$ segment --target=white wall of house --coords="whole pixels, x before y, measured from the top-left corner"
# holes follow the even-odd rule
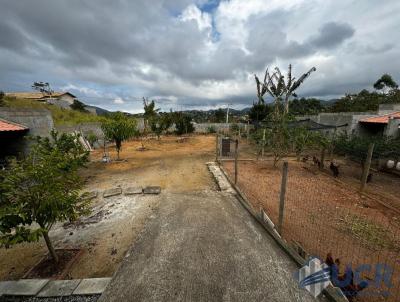
[[[71,96],[69,94],[65,94],[59,97],[57,98],[62,101],[67,102],[71,105],[72,105],[75,98]]]

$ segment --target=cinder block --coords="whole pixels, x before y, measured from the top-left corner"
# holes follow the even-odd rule
[[[126,195],[142,194],[143,192],[143,188],[141,187],[130,187],[126,189],[124,193]]]
[[[143,193],[146,194],[160,194],[161,190],[162,189],[158,186],[148,186],[143,189]]]
[[[37,296],[38,297],[52,297],[67,296],[71,295],[76,288],[77,288],[81,281],[81,279],[74,279],[72,280],[57,280],[51,281],[41,290]]]
[[[101,294],[106,288],[111,279],[112,278],[91,278],[89,279],[82,279],[82,280],[76,289],[74,290],[73,295],[88,295]]]
[[[118,187],[119,188],[115,188],[104,191],[103,196],[103,197],[107,198],[108,197],[114,196],[122,194],[122,189]]]
[[[22,279],[17,281],[16,281],[9,284],[8,285],[4,292],[4,295],[19,296],[36,296],[40,291],[49,281],[48,279]]]

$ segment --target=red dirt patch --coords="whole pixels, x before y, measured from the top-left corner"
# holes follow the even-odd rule
[[[319,172],[317,168],[311,165],[290,161],[289,166],[285,206],[283,233],[283,238],[289,242],[296,241],[310,254],[325,259],[327,253],[331,252],[335,258],[340,258],[343,265],[350,264],[354,267],[361,264],[371,264],[372,268],[371,273],[362,275],[373,279],[375,275],[375,265],[379,263],[387,265],[394,270],[392,279],[393,287],[374,288],[371,286],[368,290],[375,290],[373,298],[363,298],[358,301],[398,301],[400,297],[400,264],[399,260],[400,252],[400,218],[397,212],[385,207],[373,198],[359,194],[353,187],[338,181],[324,173]],[[281,181],[281,168],[273,168],[271,162],[239,162],[238,186],[257,212],[262,207],[276,225],[278,220],[280,187]],[[223,165],[232,180],[234,176],[234,162],[224,162]],[[380,296],[381,289],[389,290],[390,294],[389,298],[385,300]],[[307,165],[307,169],[302,168]]]

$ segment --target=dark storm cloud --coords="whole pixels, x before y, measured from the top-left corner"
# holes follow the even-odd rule
[[[344,23],[328,22],[323,25],[319,30],[319,34],[309,40],[309,44],[314,47],[317,48],[329,49],[337,46],[341,44],[345,40],[353,36],[355,32],[354,28],[353,28],[348,24]]]
[[[262,72],[266,66],[279,63],[285,66],[290,62],[306,70],[310,64],[318,64],[313,88],[306,86],[303,91],[322,95],[340,91],[349,87],[363,88],[375,76],[358,70],[369,70],[364,65],[355,63],[371,62],[371,56],[385,55],[390,56],[398,50],[398,45],[392,41],[379,41],[375,38],[360,42],[357,38],[360,25],[342,17],[340,1],[328,2],[335,8],[328,12],[329,18],[309,14],[310,7],[316,0],[310,0],[309,4],[295,8],[284,6],[259,12],[261,7],[268,7],[258,0],[241,1],[240,6],[254,6],[254,11],[244,18],[241,11],[235,12],[234,6],[238,4],[237,0],[220,2],[225,6],[234,7],[224,11],[219,10],[218,2],[211,1],[211,15],[200,11],[197,7],[210,7],[210,1],[173,0],[135,1],[114,0],[60,0],[12,1],[0,0],[0,82],[7,86],[1,89],[19,89],[24,85],[29,89],[29,82],[40,80],[49,81],[59,87],[69,84],[94,87],[101,93],[110,90],[117,95],[143,95],[174,96],[180,99],[170,104],[196,105],[207,104],[211,106],[219,102],[231,101],[240,105],[245,99],[251,102],[254,91],[248,87],[254,83],[247,75]],[[382,58],[374,60],[376,70],[388,72],[399,69]],[[293,34],[293,24],[300,24],[313,20],[306,29]],[[354,80],[355,70],[366,76],[360,81]],[[97,98],[92,103],[113,102],[106,98]],[[342,74],[336,75],[335,65],[341,65]],[[369,11],[379,10],[377,6],[362,4],[373,7]],[[382,22],[390,20],[387,12]],[[191,14],[185,15],[189,6]],[[330,58],[320,60],[321,55]],[[166,103],[170,99],[159,98]],[[10,82],[14,83],[12,88],[8,88]],[[394,1],[392,11],[397,7]],[[226,20],[235,20],[225,24]]]

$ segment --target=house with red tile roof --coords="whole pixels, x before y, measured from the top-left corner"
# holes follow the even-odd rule
[[[307,118],[315,122],[326,125],[337,126],[346,124],[348,126],[335,129],[326,130],[327,134],[334,131],[339,132],[344,132],[349,135],[382,135],[394,137],[400,137],[400,104],[380,104],[378,111],[364,112],[351,112],[329,113],[322,113],[315,115],[296,117],[300,120]]]

